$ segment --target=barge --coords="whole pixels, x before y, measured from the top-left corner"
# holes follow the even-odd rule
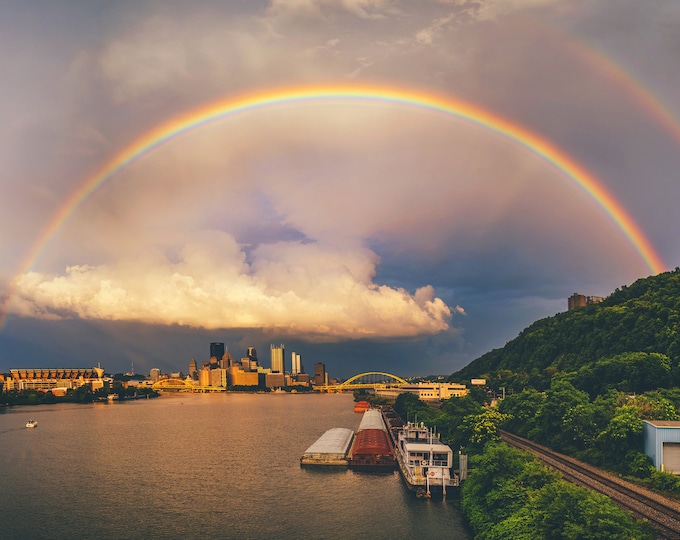
[[[352,442],[355,433],[351,429],[343,428],[332,428],[327,431],[314,443],[305,451],[300,460],[300,465],[323,466],[343,466],[345,467],[349,465],[348,450]]]
[[[355,470],[359,469],[382,470],[393,470],[396,466],[394,450],[380,410],[376,409],[368,409],[363,416],[350,453],[350,467]]]
[[[455,488],[459,486],[459,478],[453,471],[453,452],[449,446],[441,442],[435,432],[427,427],[422,422],[419,424],[408,422],[396,431],[396,437],[397,445],[395,453],[401,474],[408,488],[419,496],[430,498],[432,491],[441,492],[445,498],[448,488]]]
[[[360,401],[354,404],[354,412],[359,412],[363,413],[364,412],[370,408],[370,403],[367,401]]]

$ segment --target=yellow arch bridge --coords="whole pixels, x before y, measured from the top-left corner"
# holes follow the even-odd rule
[[[224,391],[227,389],[221,386],[217,387],[209,386],[198,386],[191,383],[193,382],[178,378],[164,378],[159,380],[152,385],[152,389],[161,391],[178,392],[215,392]]]
[[[313,389],[323,392],[338,392],[353,391],[359,389],[373,389],[398,388],[408,384],[405,380],[395,375],[384,372],[371,371],[358,374],[337,385],[315,385]]]
[[[371,371],[358,374],[337,385],[315,385],[313,390],[323,392],[351,392],[358,389],[375,389],[398,388],[408,384],[405,380],[395,375],[384,372]],[[154,383],[152,387],[154,390],[170,392],[216,392],[225,391],[227,388],[220,386],[216,387],[212,386],[198,386],[187,380],[179,378],[163,378]]]

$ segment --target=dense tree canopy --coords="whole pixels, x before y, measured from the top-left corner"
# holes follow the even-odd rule
[[[575,386],[588,392],[592,396],[613,389],[631,392],[641,392],[680,385],[680,268],[674,271],[639,280],[630,286],[618,289],[602,302],[578,308],[535,322],[502,348],[491,351],[451,376],[451,380],[465,380],[485,376],[493,384],[517,391],[530,386],[539,389],[547,389],[555,373],[572,373]]]
[[[606,497],[568,483],[560,479],[559,475],[541,465],[530,455],[501,444],[487,445],[484,453],[478,461],[475,471],[463,486],[462,509],[468,520],[476,538],[488,540],[508,540],[545,538],[558,539],[651,539],[656,537],[647,526],[635,522],[631,516],[617,507]]]

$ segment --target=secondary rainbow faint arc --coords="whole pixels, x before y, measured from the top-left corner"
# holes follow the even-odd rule
[[[120,151],[71,194],[46,226],[19,271],[20,275],[30,270],[46,245],[69,215],[100,186],[113,177],[122,168],[163,144],[187,132],[232,116],[253,110],[288,104],[327,101],[372,102],[424,109],[445,114],[477,124],[506,137],[529,149],[560,171],[575,184],[586,192],[614,221],[653,273],[665,271],[665,265],[638,225],[623,207],[593,175],[563,151],[546,139],[507,119],[458,98],[429,92],[370,86],[339,86],[335,85],[278,89],[219,100],[197,108],[168,120],[142,135]]]

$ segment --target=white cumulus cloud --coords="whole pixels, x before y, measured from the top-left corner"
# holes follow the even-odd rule
[[[254,251],[252,264],[247,263],[245,254],[228,234],[212,233],[183,247],[177,260],[172,262],[156,251],[113,264],[95,266],[81,265],[69,267],[64,275],[56,276],[33,272],[21,276],[16,283],[14,310],[23,316],[42,318],[72,318],[138,321],[143,323],[169,325],[176,324],[210,329],[225,328],[271,328],[282,334],[306,335],[312,339],[406,336],[434,333],[448,329],[452,312],[429,285],[412,294],[403,289],[379,285],[373,282],[378,257],[368,249],[348,248],[343,250],[314,243],[284,242],[261,246]]]

